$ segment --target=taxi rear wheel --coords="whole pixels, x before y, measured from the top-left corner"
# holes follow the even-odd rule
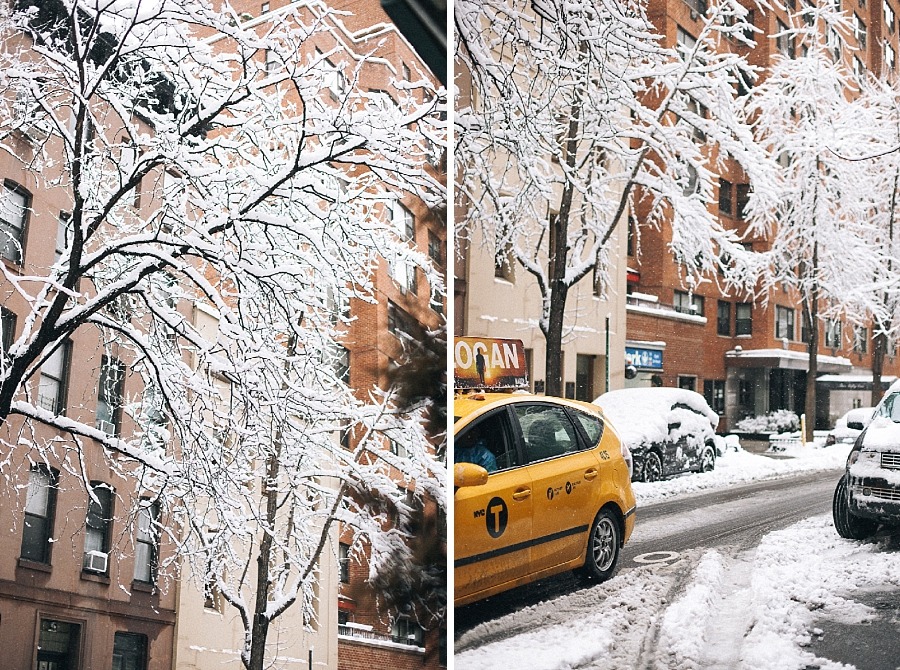
[[[614,575],[619,555],[620,543],[620,527],[618,521],[612,512],[607,509],[602,509],[596,516],[591,527],[590,532],[585,563],[579,572],[584,577],[591,581],[603,582]]]

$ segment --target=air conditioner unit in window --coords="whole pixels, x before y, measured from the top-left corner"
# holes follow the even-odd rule
[[[83,569],[86,571],[100,573],[106,573],[108,565],[108,553],[92,550],[85,552],[84,557]]]
[[[98,419],[96,422],[95,427],[109,435],[115,435],[116,431],[115,424],[111,422],[106,420]]]

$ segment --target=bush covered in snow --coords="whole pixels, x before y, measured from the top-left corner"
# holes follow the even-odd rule
[[[764,433],[779,433],[790,432],[799,430],[800,426],[799,418],[797,414],[791,411],[782,409],[771,412],[761,416],[752,417],[748,417],[738,422],[735,427],[735,430],[741,432]]]

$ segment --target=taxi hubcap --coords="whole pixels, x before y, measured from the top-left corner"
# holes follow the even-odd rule
[[[599,571],[604,571],[608,569],[612,563],[615,553],[615,531],[612,522],[609,518],[603,517],[597,524],[593,535],[592,550],[593,561]]]

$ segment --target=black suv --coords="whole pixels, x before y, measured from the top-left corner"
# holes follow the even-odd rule
[[[879,524],[900,525],[900,382],[895,382],[889,389],[875,410],[871,421],[857,438],[847,460],[846,470],[835,491],[833,502],[833,516],[836,529],[841,537],[849,539],[864,539],[874,534]]]

